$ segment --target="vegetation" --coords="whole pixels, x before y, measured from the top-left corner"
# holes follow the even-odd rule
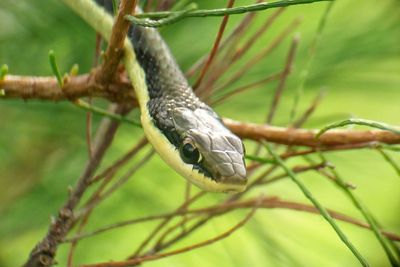
[[[280,3],[297,3],[283,0],[268,10],[222,17],[188,18],[190,14],[226,7],[227,3],[236,7],[254,5],[253,1],[139,1],[153,21],[166,14],[171,15],[156,23],[178,61],[201,97],[214,106],[227,122],[242,137],[254,122],[257,130],[246,134],[250,187],[244,194],[232,195],[205,193],[189,185],[159,159],[145,140],[138,124],[139,114],[125,74],[118,71],[117,81],[104,81],[121,91],[105,91],[93,83],[94,93],[98,97],[88,98],[88,90],[74,91],[81,78],[96,74],[107,61],[107,56],[101,56],[100,49],[106,52],[107,46],[84,21],[60,1],[38,0],[2,0],[0,4],[0,65],[0,93],[0,266],[20,266],[27,260],[31,251],[53,225],[70,225],[57,248],[56,262],[61,266],[128,266],[145,261],[151,266],[203,265],[242,266],[399,266],[400,219],[398,215],[400,179],[399,124],[400,48],[396,36],[400,35],[399,2],[395,0],[355,3],[351,1],[317,1],[311,4],[282,7]],[[312,144],[294,143],[282,134],[279,140],[259,137],[256,131],[273,132],[275,128],[261,125],[267,123],[290,133],[289,127],[305,129],[323,129],[317,139],[318,131],[310,132]],[[30,76],[48,76],[44,81],[35,80],[36,86],[44,84],[49,95],[30,89],[21,82],[32,81]],[[346,136],[330,144],[338,126]],[[368,143],[348,139],[356,133],[367,137]],[[176,13],[153,13],[172,8]],[[209,57],[214,44],[216,55]],[[78,184],[86,176],[88,184]],[[217,32],[222,36],[218,43]],[[71,206],[74,215],[68,213]]]

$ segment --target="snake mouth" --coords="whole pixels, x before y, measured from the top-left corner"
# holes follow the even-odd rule
[[[211,174],[211,172],[207,170],[204,166],[198,165],[193,165],[193,171],[202,177],[203,182],[200,184],[198,179],[191,180],[191,182],[197,185],[203,189],[210,192],[236,193],[242,192],[246,189],[247,183],[247,178],[237,174],[226,176],[221,175],[221,173],[217,172]]]
[[[222,177],[220,179],[222,183],[236,185],[246,185],[247,183],[247,178],[243,177],[239,175],[234,175],[236,176]]]
[[[222,180],[221,184],[223,184],[225,189],[224,188],[223,192],[228,193],[238,193],[242,192],[246,189],[247,183],[247,179],[239,176],[231,177],[233,176],[229,177],[223,177],[221,178]]]
[[[224,192],[229,193],[237,193],[241,192],[245,190],[247,185],[247,178],[243,177],[239,175],[235,175],[233,176],[225,177],[221,177],[220,179],[220,183],[223,184],[224,184],[225,188]]]

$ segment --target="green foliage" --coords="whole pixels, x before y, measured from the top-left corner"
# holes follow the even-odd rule
[[[0,69],[0,80],[5,79],[3,78],[7,75],[8,71],[8,65],[4,64],[3,64]]]
[[[85,110],[90,111],[101,116],[106,117],[125,123],[141,128],[141,124],[140,123],[117,114],[111,113],[106,110],[99,108],[88,103],[82,100],[78,100],[74,102],[75,105]]]
[[[326,132],[332,129],[343,127],[349,125],[362,125],[371,127],[392,132],[396,134],[400,135],[400,130],[397,128],[384,123],[369,120],[361,119],[346,119],[346,120],[335,122],[326,126],[318,132],[317,137],[318,138]]]
[[[50,50],[49,53],[49,60],[51,68],[57,80],[58,84],[60,87],[61,88],[63,87],[64,83],[63,79],[60,73],[58,66],[57,66],[55,54],[53,50]]]
[[[66,198],[68,185],[74,184],[87,159],[85,135],[85,113],[68,103],[45,103],[36,101],[0,100],[0,266],[19,266],[37,241],[45,234],[49,221],[49,215],[54,214]],[[321,128],[329,123],[354,116],[399,125],[400,51],[396,37],[400,35],[399,0],[389,0],[376,2],[370,0],[357,3],[353,1],[337,1],[326,25],[306,81],[298,112],[302,112],[321,88],[326,87],[328,91],[326,98],[305,127]],[[150,263],[149,266],[215,266],[358,266],[358,262],[320,217],[286,210],[260,210],[246,227],[228,239],[195,252]],[[2,22],[0,29],[0,63],[8,64],[13,74],[53,76],[48,63],[48,51],[53,48],[57,53],[59,69],[67,70],[79,62],[81,74],[90,70],[94,56],[95,32],[59,1],[39,0],[1,0],[0,15]],[[88,229],[93,229],[122,220],[173,209],[182,201],[185,182],[156,156],[118,192],[100,206],[89,222]],[[377,152],[365,150],[325,154],[329,161],[334,163],[343,178],[358,186],[353,193],[386,230],[400,233],[400,222],[398,214],[400,179]],[[266,35],[259,39],[249,54],[253,55],[264,47],[295,17],[303,15],[303,23],[297,30],[303,34],[295,64],[275,120],[280,125],[288,124],[294,95],[309,57],[309,50],[326,4],[290,7]],[[192,18],[164,28],[162,32],[181,66],[186,69],[210,48],[221,18]],[[86,240],[77,247],[76,262],[89,262],[124,258],[141,241],[155,224],[149,223],[106,233]],[[257,122],[263,121],[276,84],[271,84],[236,97],[218,107],[217,111],[227,117]],[[358,217],[359,213],[350,200],[333,189],[331,184],[316,174],[310,173],[297,176],[324,206]],[[372,266],[389,266],[389,262],[379,242],[371,231],[339,223],[340,227]],[[286,42],[227,90],[233,90],[239,86],[262,78],[282,68],[290,41]],[[140,129],[126,125],[117,136],[109,155],[101,165],[105,167],[132,146],[142,134]],[[244,216],[240,210],[214,221],[182,243],[191,244],[226,230],[226,225],[233,225]],[[265,189],[265,196],[279,195],[291,200],[307,201],[290,180],[283,180]],[[201,9],[225,6],[225,1],[207,1],[195,1]],[[61,246],[58,260],[61,264],[66,262],[68,246]],[[399,152],[385,150],[394,163],[400,162]],[[256,22],[259,26],[270,12],[266,10],[257,17]],[[210,194],[203,200],[205,204],[224,196]],[[229,29],[241,19],[241,15],[230,17]],[[289,166],[305,163],[301,158],[286,162]],[[105,107],[105,101],[95,100],[95,106]],[[253,151],[253,143],[246,142],[246,151]],[[97,128],[99,117],[95,116],[93,128]],[[129,119],[138,121],[138,114],[134,113]],[[236,1],[246,5],[253,1]],[[250,27],[248,35],[256,30]],[[237,64],[232,69],[239,69],[241,65]],[[116,243],[121,250],[115,250]],[[229,77],[230,71],[222,79]]]

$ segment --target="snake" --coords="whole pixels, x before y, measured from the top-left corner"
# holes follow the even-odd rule
[[[242,140],[228,129],[224,124],[221,118],[215,111],[196,96],[187,79],[181,70],[167,45],[157,30],[150,27],[131,25],[128,31],[124,46],[124,64],[139,102],[141,117],[141,123],[146,137],[163,160],[179,174],[201,189],[210,192],[217,192],[236,193],[244,191],[247,185],[246,168],[244,157],[245,149]],[[104,9],[104,5],[109,11],[111,1],[97,0],[97,4],[90,0],[63,0],[108,40],[112,26],[112,18]],[[137,7],[135,12],[142,12]]]

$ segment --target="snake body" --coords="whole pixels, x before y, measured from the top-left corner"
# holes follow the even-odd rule
[[[247,182],[244,158],[244,147],[242,141],[225,127],[219,116],[196,96],[165,43],[157,30],[136,25],[132,25],[129,30],[128,35],[130,41],[125,41],[125,67],[131,80],[140,104],[142,125],[147,138],[162,158],[176,171],[192,183],[205,190],[216,192],[239,192],[244,190]],[[63,0],[67,2],[84,2],[88,0]],[[97,27],[96,22],[91,22],[92,26]],[[110,4],[102,0],[98,3]],[[109,16],[103,12],[103,16]]]

